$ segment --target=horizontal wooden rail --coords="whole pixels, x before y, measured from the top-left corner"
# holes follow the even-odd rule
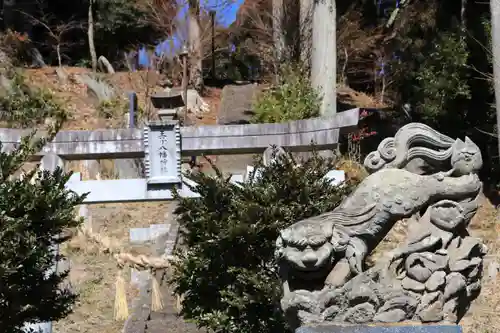
[[[181,127],[182,147],[182,155],[195,156],[204,154],[215,155],[250,153],[261,153],[271,145],[278,145],[291,151],[308,151],[312,142],[319,148],[324,149],[334,148],[338,143],[340,133],[349,132],[357,127],[359,116],[359,108],[341,112],[330,118],[317,118],[274,124],[258,124]],[[38,161],[45,153],[52,153],[68,160],[139,158],[144,157],[143,133],[142,129],[102,129],[104,130],[61,131],[51,143],[47,144],[41,152],[31,158]],[[29,130],[0,129],[0,138],[3,152],[11,150],[20,142],[21,137],[29,133]]]

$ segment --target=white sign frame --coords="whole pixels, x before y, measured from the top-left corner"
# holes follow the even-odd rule
[[[159,185],[180,184],[182,183],[181,158],[181,135],[180,126],[178,121],[158,121],[156,122],[149,122],[144,129],[144,145],[145,159],[144,157],[145,172],[148,185]],[[156,153],[151,150],[154,149],[154,145],[152,144],[153,132],[158,132],[160,131],[173,132],[175,136],[175,149],[174,156],[169,156],[175,160],[175,172],[168,172],[168,175],[155,176],[153,170],[154,166],[153,155]]]

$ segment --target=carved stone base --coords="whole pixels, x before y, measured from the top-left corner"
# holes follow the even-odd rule
[[[393,326],[355,325],[340,325],[328,324],[330,325],[303,326],[297,329],[294,333],[462,333],[461,327],[457,325],[421,325],[413,326],[409,325],[403,326],[399,326],[391,325]]]

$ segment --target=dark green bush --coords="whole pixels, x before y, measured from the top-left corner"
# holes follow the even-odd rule
[[[279,306],[281,290],[277,275],[273,254],[279,230],[299,220],[329,211],[336,207],[352,187],[347,184],[342,188],[333,186],[323,178],[326,172],[334,168],[334,159],[325,159],[315,154],[312,158],[299,164],[290,157],[279,157],[277,162],[263,168],[259,177],[254,177],[254,181],[237,186],[233,184],[217,170],[217,176],[194,174],[189,177],[198,184],[194,189],[202,196],[194,199],[177,197],[179,205],[175,212],[181,225],[183,237],[187,250],[179,254],[183,260],[176,268],[172,281],[176,287],[176,293],[184,295],[182,315],[202,326],[221,333],[237,332],[242,333],[277,333],[287,331]]]
[[[45,140],[37,140],[33,143],[33,135],[24,139],[18,149],[11,153],[0,152],[0,332],[21,333],[23,325],[28,322],[34,323],[58,320],[71,312],[76,296],[69,290],[60,288],[61,284],[67,276],[68,272],[55,272],[51,269],[58,258],[52,246],[63,242],[58,236],[67,228],[77,227],[81,220],[75,217],[74,208],[83,202],[83,198],[64,188],[70,174],[64,173],[59,167],[55,172],[43,171],[34,171],[27,173],[25,177],[16,179],[12,177],[19,169],[29,156],[43,146]]]
[[[414,74],[417,85],[415,91],[416,108],[422,115],[423,119],[430,122],[438,120],[446,113],[455,111],[450,110],[450,104],[459,99],[464,100],[470,98],[470,88],[467,81],[467,75],[468,67],[467,63],[469,55],[465,38],[461,37],[458,33],[443,33],[436,38],[434,47],[425,56],[425,60],[420,66]]]

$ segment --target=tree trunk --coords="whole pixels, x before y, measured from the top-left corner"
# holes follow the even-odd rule
[[[460,19],[462,32],[465,32],[466,30],[467,25],[466,18],[466,14],[467,0],[461,0],[461,4]]]
[[[89,2],[88,15],[88,36],[89,48],[91,59],[93,73],[97,71],[97,56],[95,48],[94,39],[94,27],[93,8],[93,4],[95,0],[90,0]]]
[[[56,50],[58,61],[58,65],[61,69],[62,65],[62,61],[61,54],[60,46],[59,42],[56,46]]]
[[[189,0],[189,31],[190,55],[190,81],[194,86],[196,90],[201,91],[203,88],[203,70],[202,66],[203,54],[201,36],[201,29],[200,25],[199,18],[200,9],[198,0]]]
[[[493,67],[493,77],[494,81],[495,101],[496,107],[497,125],[498,147],[500,155],[500,29],[500,1],[490,1],[491,21],[492,47]]]
[[[103,73],[105,68],[108,74],[113,74],[115,73],[114,69],[109,61],[105,57],[101,55],[98,60],[98,63],[101,70]]]
[[[300,2],[300,51],[301,49],[300,57],[302,65],[306,67],[306,68],[310,68],[311,49],[312,43],[311,39],[312,35],[312,18],[313,0],[299,0]]]
[[[320,110],[320,115],[324,117],[330,117],[336,114],[336,19],[336,7],[335,0],[317,0],[314,4],[312,16],[312,43],[311,66],[311,80],[312,84],[318,91],[322,98]]]
[[[279,70],[279,65],[283,57],[285,45],[284,18],[284,0],[272,0],[272,20],[273,38],[273,42],[275,50],[274,55],[274,63],[273,65],[275,73],[278,74]]]

